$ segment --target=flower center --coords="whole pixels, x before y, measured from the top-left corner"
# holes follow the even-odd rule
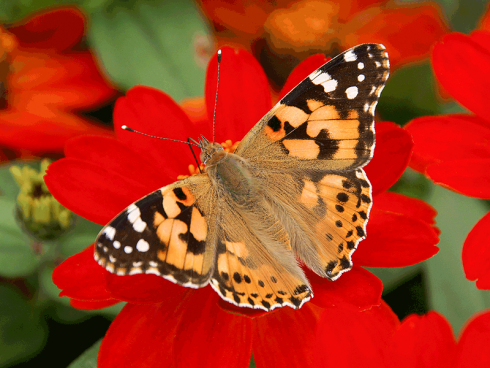
[[[4,109],[8,107],[8,86],[7,82],[10,70],[11,58],[12,60],[11,54],[17,45],[17,41],[14,35],[13,35],[0,26],[0,109]]]
[[[194,175],[198,174],[202,171],[204,170],[204,165],[201,163],[199,166],[199,168],[194,166],[195,165],[191,164],[188,166],[189,174],[187,175],[178,175],[176,179],[181,180]],[[234,143],[230,140],[226,140],[225,142],[221,143],[221,145],[226,152],[233,153],[240,142],[241,141],[238,141]]]

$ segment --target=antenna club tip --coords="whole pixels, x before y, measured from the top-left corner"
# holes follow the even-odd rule
[[[134,131],[126,125],[122,125],[121,128],[121,129],[129,131]]]
[[[220,48],[217,52],[218,60],[219,63],[221,60],[222,51]]]

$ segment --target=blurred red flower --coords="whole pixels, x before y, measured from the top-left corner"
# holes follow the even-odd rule
[[[380,306],[374,307],[370,310],[353,316],[341,310],[336,319],[332,319],[326,311],[321,315],[318,324],[317,339],[314,344],[313,349],[318,362],[318,367],[330,367],[335,366],[373,368],[465,368],[486,367],[490,366],[490,354],[487,348],[487,343],[490,337],[490,311],[481,312],[469,319],[456,340],[451,326],[447,320],[439,313],[432,311],[422,316],[413,314],[408,316],[400,323],[397,318],[383,301]],[[343,328],[343,322],[353,317],[357,320],[351,324],[357,326],[355,334],[351,336],[340,335],[333,338],[323,331],[337,331]],[[349,354],[327,354],[325,346],[329,347],[328,351],[338,352],[343,350],[345,346],[349,346]]]
[[[49,152],[61,152],[66,140],[81,134],[111,134],[110,130],[99,125],[94,121],[80,116],[76,112],[98,108],[116,95],[116,91],[102,75],[92,53],[78,47],[85,31],[85,18],[76,8],[56,8],[38,14],[6,28],[0,27],[0,145],[14,149],[23,149],[34,153]]]
[[[487,87],[490,82],[488,71],[490,67],[490,32],[476,31],[469,36],[457,33],[448,34],[441,43],[435,45],[432,57],[433,69],[441,85],[460,103],[473,113],[471,114],[455,114],[416,118],[405,127],[412,134],[415,144],[410,166],[416,170],[425,174],[436,183],[465,195],[478,198],[489,199],[490,195],[490,114],[487,104]],[[468,235],[463,247],[463,266],[468,280],[478,280],[475,285],[481,289],[490,289],[490,250],[488,246],[490,221],[490,214],[486,214],[477,224]]]
[[[93,245],[82,252],[69,258],[54,270],[53,280],[62,291],[60,295],[70,297],[73,307],[84,309],[97,309],[123,301],[129,302],[116,318],[103,341],[99,355],[99,367],[114,367],[137,361],[140,366],[172,366],[175,359],[182,366],[213,367],[217,366],[248,367],[251,351],[258,366],[289,366],[314,367],[311,348],[320,314],[326,309],[333,320],[340,311],[358,313],[380,303],[382,282],[361,266],[388,267],[406,266],[427,259],[437,252],[438,233],[434,226],[435,211],[424,202],[386,191],[403,172],[411,155],[412,143],[410,134],[392,123],[379,123],[377,127],[377,143],[374,158],[366,169],[373,186],[374,204],[367,230],[368,236],[353,256],[354,267],[335,282],[330,282],[306,270],[316,296],[299,310],[284,308],[268,313],[234,306],[224,301],[209,287],[197,290],[180,287],[154,275],[117,276],[100,267],[93,258]],[[131,203],[150,192],[176,180],[179,175],[189,174],[189,166],[193,161],[191,153],[179,143],[148,138],[121,129],[122,125],[157,136],[180,139],[203,132],[209,137],[216,93],[217,59],[215,55],[208,68],[205,96],[209,120],[196,113],[194,123],[170,97],[160,91],[146,87],[134,87],[116,103],[114,117],[117,139],[91,136],[75,138],[66,144],[65,158],[51,164],[45,179],[52,194],[65,206],[83,217],[100,224],[105,224]],[[216,141],[230,145],[241,139],[272,106],[266,76],[257,61],[247,52],[224,48],[216,117]],[[286,86],[295,85],[328,60],[322,55],[315,55],[303,62],[292,74]],[[355,323],[348,318],[337,334],[352,334]]]
[[[212,24],[219,46],[230,45],[245,47],[254,54],[264,67],[268,76],[281,86],[293,67],[310,55],[316,53],[336,54],[360,43],[381,43],[385,45],[390,55],[390,63],[393,68],[429,57],[431,46],[450,30],[438,4],[432,1],[424,1],[413,4],[384,0],[323,1],[319,0],[288,0],[272,1],[268,0],[256,1],[198,0],[200,6]]]

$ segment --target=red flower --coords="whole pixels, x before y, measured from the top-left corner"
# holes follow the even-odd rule
[[[201,7],[212,23],[219,46],[224,45],[239,45],[251,51],[264,66],[269,77],[280,86],[296,63],[315,52],[332,53],[339,49],[345,50],[360,43],[381,43],[385,45],[390,55],[390,63],[393,68],[429,57],[432,44],[441,39],[449,30],[440,8],[435,2],[426,1],[415,4],[400,3],[384,0],[325,1],[312,0],[290,1],[251,1],[199,0]]]
[[[115,90],[102,76],[92,54],[88,51],[76,49],[84,33],[85,23],[83,15],[75,8],[57,8],[34,16],[7,29],[0,28],[0,145],[34,152],[53,151],[60,152],[67,139],[82,134],[110,134],[109,130],[95,124],[95,122],[77,115],[74,111],[94,109],[115,95]]]
[[[393,193],[384,193],[404,171],[411,153],[412,143],[409,133],[391,123],[377,124],[378,138],[375,156],[367,168],[375,195],[375,203],[367,230],[368,235],[354,255],[354,267],[335,282],[329,282],[306,270],[316,296],[299,310],[284,308],[268,313],[234,306],[224,301],[210,288],[195,290],[177,286],[155,275],[115,276],[99,266],[93,259],[93,246],[67,260],[55,269],[53,279],[62,291],[60,295],[71,297],[72,306],[83,309],[97,309],[123,301],[129,302],[112,324],[102,344],[99,356],[99,367],[125,366],[129,362],[138,362],[138,366],[174,366],[211,366],[247,367],[252,350],[257,365],[316,367],[311,348],[320,314],[326,309],[335,320],[337,313],[358,313],[380,303],[382,284],[377,278],[360,266],[397,267],[417,263],[437,253],[437,233],[433,227],[435,211],[423,202]],[[149,138],[122,130],[122,124],[158,136],[181,139],[200,133],[211,137],[211,124],[195,126],[176,103],[163,93],[147,87],[135,87],[117,101],[114,116],[117,139],[91,136],[75,138],[68,143],[65,150],[66,157],[52,164],[45,179],[50,191],[65,206],[92,221],[104,225],[128,205],[146,194],[175,180],[180,174],[188,174],[188,165],[194,162],[191,153],[182,144]],[[231,144],[242,138],[272,106],[265,74],[252,56],[246,52],[224,48],[223,52],[216,120],[216,141],[231,140]],[[216,56],[209,65],[205,95],[208,114],[212,118],[215,97],[217,61]],[[326,61],[325,56],[317,55],[308,59],[294,72],[288,85],[297,83]],[[350,334],[355,326],[348,318],[339,334]],[[202,123],[202,117],[195,120]]]
[[[490,32],[477,31],[468,36],[456,33],[446,36],[443,41],[434,47],[432,61],[435,74],[442,85],[453,97],[474,114],[456,114],[418,118],[409,123],[406,128],[413,136],[415,143],[415,149],[410,165],[414,169],[424,173],[436,183],[468,196],[486,199],[490,199],[490,145],[490,115],[485,97],[490,77],[487,72],[490,67]],[[490,289],[490,251],[488,247],[488,234],[487,230],[490,226],[490,215],[485,215],[469,234],[463,247],[463,264],[467,279],[478,280],[476,284],[479,289]]]
[[[451,326],[443,316],[433,311],[421,316],[413,314],[407,317],[400,323],[389,307],[383,301],[380,306],[374,307],[370,310],[355,315],[356,321],[351,324],[356,326],[354,334],[350,336],[342,335],[333,337],[330,331],[341,331],[344,327],[344,321],[349,320],[353,316],[341,310],[337,312],[337,318],[332,319],[326,310],[320,317],[316,341],[314,346],[315,356],[318,362],[318,366],[333,366],[373,368],[481,368],[490,366],[490,354],[487,347],[490,336],[490,311],[482,312],[472,317],[465,325],[458,339],[456,340]],[[349,346],[349,354],[338,354],[344,350],[345,346]]]
[[[391,342],[387,349],[387,367],[406,368],[413,367],[424,368],[443,367],[447,368],[484,367],[490,366],[490,356],[487,344],[490,338],[490,312],[483,312],[470,318],[456,342],[451,326],[445,318],[436,312],[430,312],[425,316],[411,315],[404,319],[399,328],[394,334]]]

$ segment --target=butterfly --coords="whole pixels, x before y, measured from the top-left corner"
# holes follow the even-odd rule
[[[372,203],[371,185],[363,169],[372,157],[375,143],[374,114],[376,105],[389,74],[389,61],[384,46],[377,44],[363,44],[352,48],[334,58],[312,73],[285,96],[242,139],[233,153],[226,152],[220,144],[209,141],[202,136],[197,143],[201,150],[200,158],[205,165],[204,172],[176,182],[155,191],[130,205],[102,229],[96,240],[95,259],[107,270],[118,275],[155,274],[185,287],[200,288],[209,284],[225,300],[239,306],[269,310],[286,305],[297,309],[313,297],[312,289],[298,261],[302,262],[315,273],[332,281],[352,267],[351,257],[358,244],[366,235],[366,227]]]

